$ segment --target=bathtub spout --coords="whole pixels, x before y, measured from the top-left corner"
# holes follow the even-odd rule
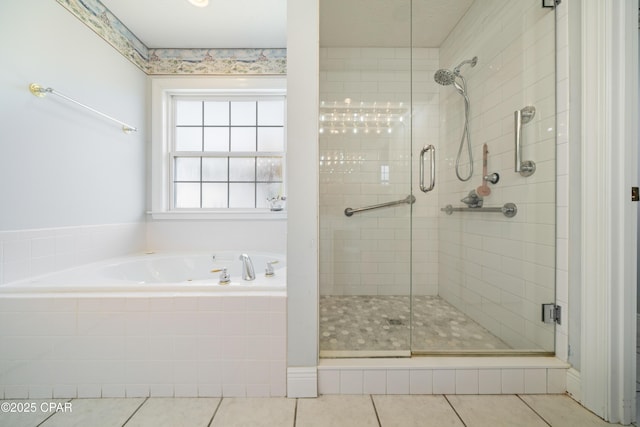
[[[252,262],[250,258],[247,254],[241,254],[239,259],[242,261],[242,274],[243,280],[250,281],[255,279],[255,275],[254,268]]]

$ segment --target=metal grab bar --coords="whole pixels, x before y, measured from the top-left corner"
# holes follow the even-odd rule
[[[535,107],[531,106],[527,106],[520,110],[516,110],[514,113],[515,127],[515,172],[525,177],[531,176],[535,172],[536,168],[534,161],[522,161],[522,125],[530,122],[535,115]]]
[[[351,217],[355,213],[370,210],[398,205],[403,204],[413,204],[416,200],[415,196],[410,195],[405,198],[400,200],[378,204],[365,207],[357,208],[345,208],[344,213],[347,217]]]
[[[419,159],[420,165],[419,163],[420,185],[420,190],[425,193],[430,191],[434,189],[435,183],[435,149],[433,145],[429,145],[424,147],[421,151]],[[424,156],[426,152],[430,152],[430,183],[429,187],[424,187]]]
[[[479,208],[461,207],[453,207],[452,205],[448,205],[440,209],[448,215],[450,215],[454,212],[462,211],[467,212],[498,212],[502,213],[506,217],[511,218],[517,215],[517,206],[513,203],[506,203],[501,207],[483,207]]]
[[[46,96],[46,94],[53,94],[84,108],[94,113],[119,124],[122,126],[122,131],[127,134],[133,132],[137,131],[137,128],[129,125],[106,114],[99,111],[87,105],[77,101],[57,91],[52,88],[45,88],[36,83],[31,83],[29,87],[30,92],[35,96],[41,98]]]

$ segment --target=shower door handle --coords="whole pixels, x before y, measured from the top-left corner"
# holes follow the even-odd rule
[[[420,177],[420,190],[425,193],[430,191],[434,189],[435,183],[435,149],[433,145],[429,145],[424,147],[421,151],[419,159],[420,165],[419,171]],[[425,187],[424,182],[425,178],[424,175],[424,157],[427,152],[430,152],[430,183],[428,187]]]
[[[525,177],[531,176],[536,171],[536,166],[534,162],[529,160],[524,162],[522,159],[522,125],[531,121],[535,115],[535,107],[531,106],[527,106],[520,110],[516,110],[514,113],[515,127],[515,172]]]

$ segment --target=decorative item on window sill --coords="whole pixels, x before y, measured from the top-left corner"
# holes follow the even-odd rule
[[[286,196],[281,196],[280,195],[270,198],[266,200],[269,202],[271,212],[272,211],[282,211],[284,208],[285,203],[286,199]]]
[[[137,128],[129,125],[114,118],[91,107],[77,101],[57,91],[52,88],[47,88],[43,87],[36,83],[31,83],[29,87],[30,92],[35,96],[41,98],[45,97],[48,94],[53,94],[82,107],[91,111],[96,114],[115,122],[122,126],[122,131],[128,134],[137,131]]]
[[[320,115],[319,119],[320,123],[319,133],[331,135],[353,133],[376,134],[392,133],[395,126],[403,123],[408,110],[401,102],[364,102],[354,103],[349,97],[343,101],[321,102],[319,111]]]

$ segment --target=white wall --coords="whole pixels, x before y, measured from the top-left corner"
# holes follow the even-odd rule
[[[3,96],[0,112],[2,134],[0,164],[0,197],[3,207],[0,211],[0,230],[9,230],[143,221],[145,170],[144,158],[147,76],[56,2],[28,0],[19,2],[3,2],[0,6],[0,55],[3,59],[0,78]],[[27,90],[32,81],[51,88],[139,128],[139,132],[126,136],[119,126],[51,94],[44,99],[37,98]]]
[[[146,110],[147,76],[56,2],[29,0],[18,2],[1,2],[0,7],[0,56],[2,60],[0,71],[0,86],[2,93],[0,110],[0,283],[14,280],[136,250],[142,247],[144,240],[145,172]],[[27,88],[32,81],[51,88],[140,129],[137,133],[125,135],[119,126],[56,96],[49,95],[43,99],[33,96]]]
[[[288,182],[287,266],[288,328],[287,336],[288,348],[287,352],[288,380],[287,393],[289,397],[317,396],[316,368],[318,357],[318,162],[318,0],[301,0],[287,2],[288,40],[287,44],[288,58],[288,76],[287,141],[288,153],[287,160]]]
[[[474,155],[474,178],[468,182],[457,181],[453,169],[462,129],[464,105],[458,93],[451,87],[441,88],[440,166],[440,205],[461,205],[460,199],[481,184],[482,144],[488,143],[488,172],[498,172],[501,179],[484,201],[485,206],[500,206],[509,201],[519,206],[517,216],[509,220],[500,214],[457,213],[440,217],[440,269],[439,292],[442,297],[459,308],[514,348],[554,350],[554,327],[540,322],[540,304],[555,302],[555,179],[555,58],[554,13],[552,9],[543,9],[537,0],[515,2],[499,1],[474,3],[440,48],[440,65],[449,69],[463,60],[478,56],[477,67],[462,67],[471,101],[471,137]],[[523,129],[523,160],[534,160],[538,169],[533,176],[525,178],[514,172],[514,111],[529,105],[536,106],[536,118]]]

